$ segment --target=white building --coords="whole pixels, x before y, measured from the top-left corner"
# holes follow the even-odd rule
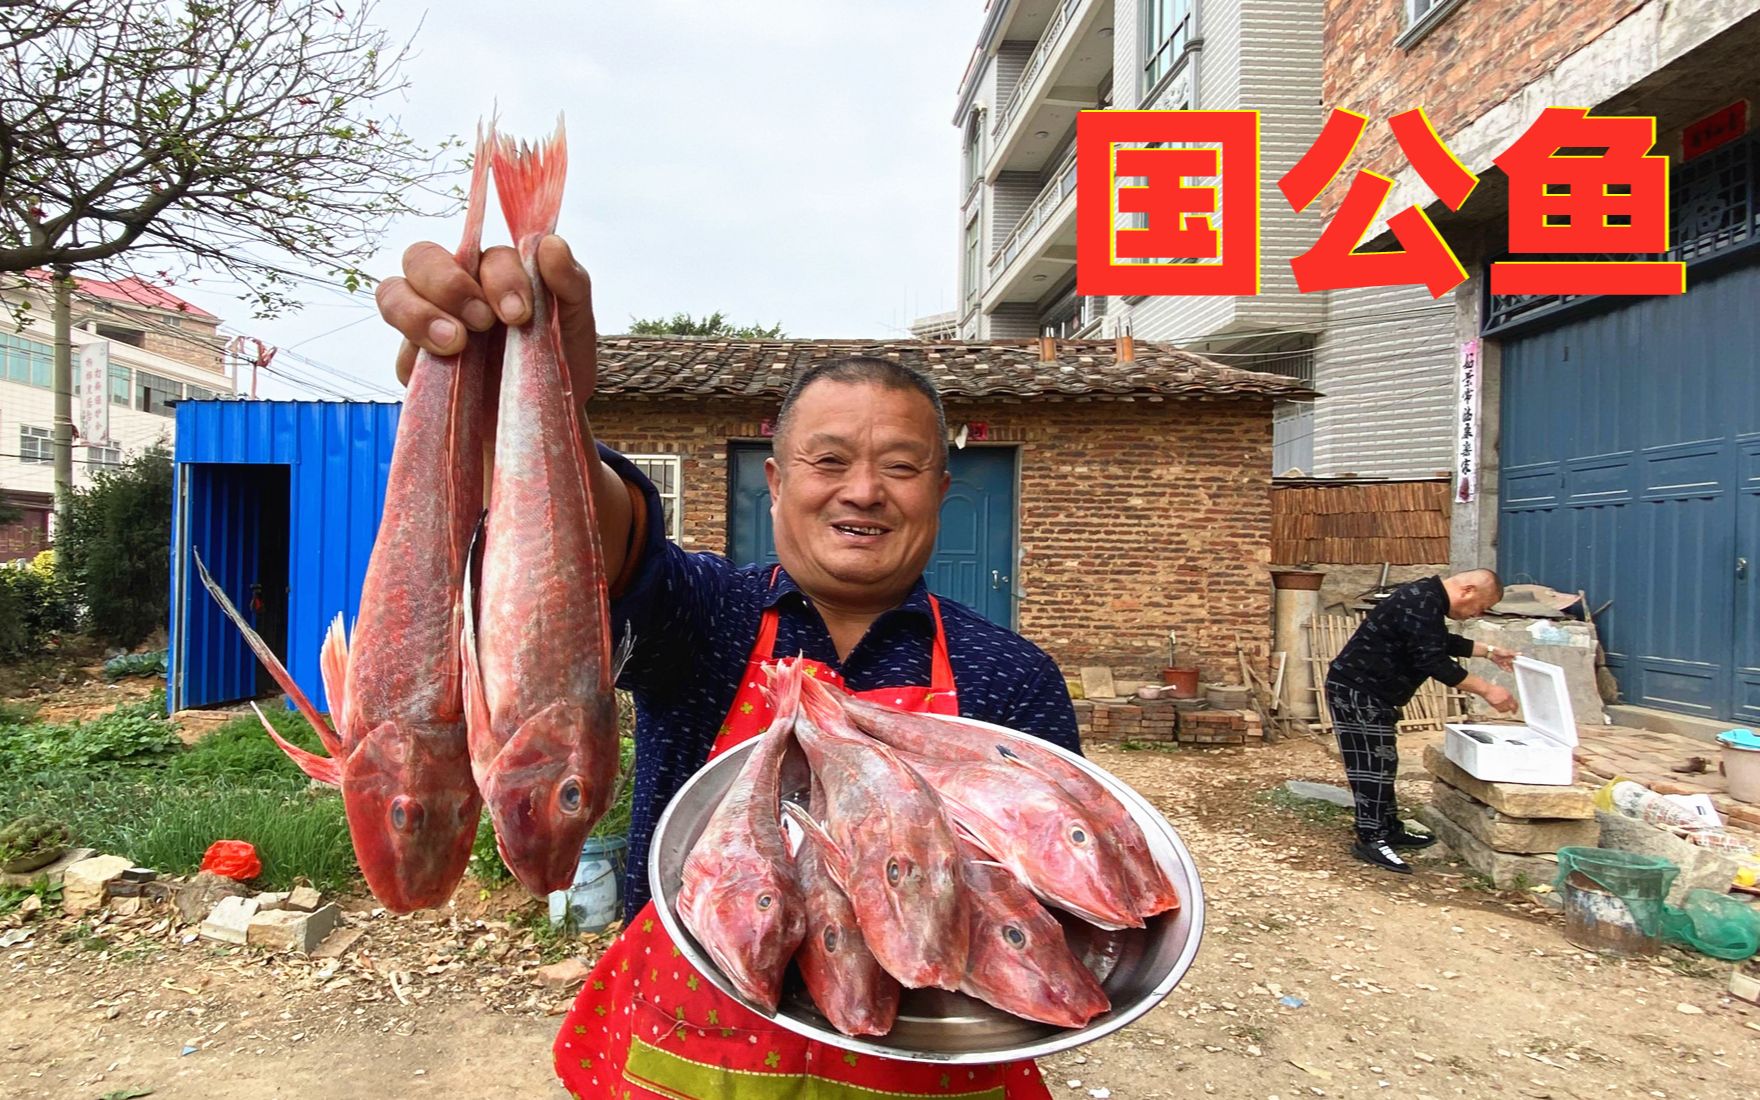
[[[964,338],[1113,336],[1127,330],[1138,338],[1171,342],[1238,367],[1276,372],[1307,380],[1327,396],[1318,403],[1286,403],[1277,416],[1275,470],[1322,474],[1426,476],[1450,468],[1452,394],[1434,379],[1452,377],[1453,307],[1416,287],[1300,295],[1288,262],[1312,244],[1323,225],[1314,209],[1298,216],[1287,205],[1277,181],[1308,149],[1322,125],[1323,0],[991,0],[980,38],[962,82],[955,122],[964,132],[959,335]],[[1260,111],[1261,284],[1257,296],[1089,298],[1076,295],[1075,124],[1079,110],[1100,109],[1243,109]]]
[[[98,447],[74,438],[73,472],[75,487],[90,485],[94,473],[159,442],[172,443],[175,401],[233,395],[235,381],[226,372],[216,317],[158,287],[132,278],[116,282],[80,280],[74,295],[72,336],[76,368],[81,347],[103,344],[108,350],[109,441]],[[26,513],[22,520],[0,531],[0,559],[17,557],[38,547],[47,533],[54,486],[51,292],[46,279],[25,278],[0,288],[0,498]],[[20,305],[26,305],[23,328],[17,326]],[[78,396],[74,416],[78,428]]]

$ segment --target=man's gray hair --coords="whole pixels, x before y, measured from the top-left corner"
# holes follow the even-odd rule
[[[774,438],[782,438],[791,427],[793,409],[801,394],[811,385],[822,380],[852,384],[869,383],[892,389],[918,392],[928,400],[936,416],[936,458],[943,471],[948,463],[946,414],[940,396],[934,385],[923,373],[895,360],[871,356],[851,356],[817,363],[796,378],[784,398],[776,419]]]

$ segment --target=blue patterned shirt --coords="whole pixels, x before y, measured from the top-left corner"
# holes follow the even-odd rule
[[[705,764],[718,731],[732,705],[767,607],[780,611],[775,655],[803,655],[837,671],[852,691],[930,684],[934,624],[926,586],[920,579],[900,606],[879,616],[846,660],[841,661],[822,618],[783,570],[771,585],[772,566],[737,566],[719,554],[688,553],[666,539],[660,495],[629,461],[601,446],[600,455],[626,481],[643,491],[647,509],[646,538],[635,573],[611,605],[614,633],[634,632],[634,648],[617,685],[632,692],[636,701],[635,772],[625,896],[626,918],[648,901],[648,850],[657,819],[684,782]],[[961,714],[1035,735],[1073,751],[1079,751],[1075,716],[1065,681],[1055,662],[1037,646],[958,602],[938,598]]]

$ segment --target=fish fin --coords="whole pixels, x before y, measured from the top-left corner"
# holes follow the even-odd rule
[[[486,133],[482,121],[478,120],[476,141],[472,164],[472,177],[467,201],[466,222],[459,249],[454,254],[457,261],[474,279],[480,260],[489,174],[496,142],[496,119],[491,117]]]
[[[817,845],[823,855],[827,870],[836,885],[847,892],[847,884],[849,880],[849,869],[847,857],[820,823],[795,803],[785,801],[781,803],[781,811],[802,830],[804,837]]]
[[[478,660],[476,626],[476,591],[474,565],[481,550],[486,523],[486,516],[480,517],[467,554],[461,594],[462,625],[460,639],[461,673],[468,744],[475,778],[480,785],[496,751],[490,732],[491,719]]]
[[[338,612],[330,625],[320,651],[320,673],[331,708],[331,712],[339,728],[348,728],[346,712],[346,686],[349,655],[342,614]],[[345,753],[339,737],[321,726],[316,732],[332,757],[342,757]]]
[[[269,736],[302,771],[312,779],[332,787],[341,787],[341,769],[337,758],[318,756],[283,739],[254,700],[251,705]]]
[[[516,245],[522,247],[528,238],[553,233],[559,215],[567,166],[567,150],[563,122],[559,115],[556,129],[550,138],[535,148],[497,134],[494,140],[493,172],[501,207]]]
[[[229,619],[240,630],[249,646],[267,670],[315,730],[324,730],[334,739],[335,733],[321,714],[310,701],[264,640],[245,620],[220,586],[213,580],[197,551],[192,547],[191,552],[201,581]]]
[[[635,643],[632,624],[626,621],[622,639],[617,646],[611,662],[611,683],[615,685],[627,663],[632,657]]]

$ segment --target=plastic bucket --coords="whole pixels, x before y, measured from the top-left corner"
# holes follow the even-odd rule
[[[627,839],[623,837],[589,838],[583,845],[581,858],[570,889],[549,894],[550,923],[554,927],[569,925],[575,932],[600,932],[622,918],[623,885]]]
[[[1721,744],[1723,770],[1726,776],[1729,795],[1737,800],[1752,803],[1760,803],[1760,750],[1750,749],[1726,742]]]
[[[1558,852],[1560,870],[1556,885],[1564,903],[1566,940],[1586,950],[1632,956],[1652,955],[1661,947],[1663,902],[1679,870],[1673,863],[1665,859],[1616,850],[1587,847],[1565,847]]]

